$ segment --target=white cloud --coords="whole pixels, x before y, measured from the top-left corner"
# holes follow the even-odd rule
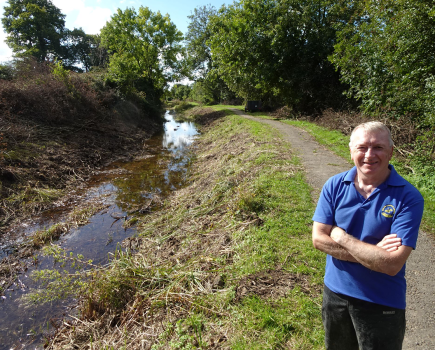
[[[84,0],[53,0],[54,5],[60,9],[62,13],[66,15],[66,26],[68,29],[79,28],[81,27],[87,34],[97,34],[110,18],[113,12],[109,7],[104,8],[102,7],[86,6]],[[99,0],[95,3],[101,3]]]
[[[113,13],[110,9],[106,8],[97,7],[93,8],[87,7],[80,11],[74,23],[74,27],[78,28],[82,27],[86,34],[98,34],[107,21],[109,21]]]
[[[68,16],[70,13],[76,10],[80,11],[84,9],[85,7],[85,1],[83,0],[72,0],[74,1],[68,0],[52,0],[53,4],[60,9],[62,13]]]

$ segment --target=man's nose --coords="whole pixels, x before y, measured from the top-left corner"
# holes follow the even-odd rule
[[[366,152],[365,155],[365,156],[369,158],[369,157],[373,156],[375,152],[374,153],[374,148],[370,147],[368,147]]]

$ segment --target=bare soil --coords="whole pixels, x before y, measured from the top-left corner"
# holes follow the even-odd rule
[[[120,159],[130,159],[143,150],[144,141],[162,127],[158,120],[140,119],[140,113],[134,105],[127,101],[113,109],[112,115],[98,121],[85,119],[55,123],[14,115],[1,115],[0,120],[0,247],[7,252],[0,262],[0,292],[12,284],[17,273],[26,269],[27,264],[23,259],[30,257],[38,247],[26,242],[16,244],[20,227],[32,221],[43,212],[55,208],[75,209],[79,204],[77,200],[77,191],[90,177],[102,167]],[[129,112],[130,119],[126,119],[122,112]],[[135,114],[135,119],[130,117]]]
[[[403,348],[405,350],[435,350],[435,340],[434,336],[435,324],[435,271],[434,267],[435,261],[435,243],[432,237],[420,230],[416,251],[411,254],[407,264],[406,276],[408,285],[407,302],[407,328]],[[303,130],[275,120],[262,119],[247,115],[233,108],[234,112],[247,118],[270,125],[279,130],[299,155],[305,168],[307,180],[313,188],[313,200],[317,200],[318,196],[323,185],[329,177],[343,171],[350,169],[351,164],[316,142],[313,137]]]

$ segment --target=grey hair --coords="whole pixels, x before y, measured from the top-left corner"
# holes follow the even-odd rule
[[[391,133],[389,129],[386,125],[381,122],[376,121],[373,121],[369,122],[363,123],[355,127],[352,132],[350,138],[349,147],[352,147],[354,136],[356,131],[360,129],[362,129],[366,132],[374,132],[381,131],[386,132],[388,136],[389,145],[391,148],[394,144],[393,141],[391,137]]]

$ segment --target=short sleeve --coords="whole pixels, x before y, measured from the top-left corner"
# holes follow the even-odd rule
[[[416,246],[419,228],[422,218],[424,207],[424,201],[419,192],[414,201],[410,201],[409,203],[404,203],[401,209],[397,214],[392,224],[391,228],[391,232],[396,234],[402,238],[402,244],[411,247],[415,250]]]
[[[332,182],[330,178],[325,184],[322,189],[312,220],[318,222],[329,225],[334,225],[334,207],[331,194],[333,189]]]

